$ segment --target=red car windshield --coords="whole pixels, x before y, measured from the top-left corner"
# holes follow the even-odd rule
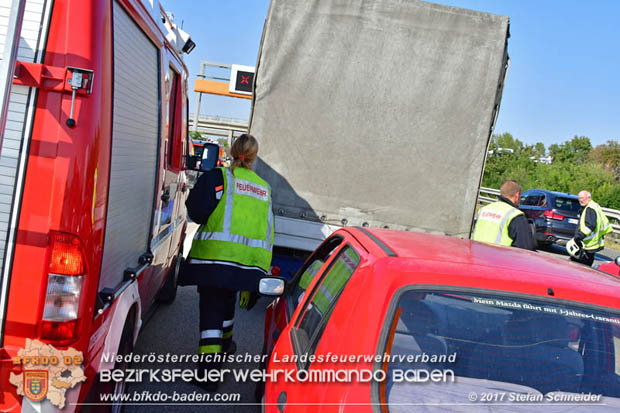
[[[400,296],[394,317],[386,321],[393,327],[380,351],[388,353],[387,380],[379,386],[381,400],[387,401],[390,411],[410,411],[412,402],[418,405],[428,403],[456,403],[485,402],[481,398],[485,394],[499,394],[493,402],[511,402],[508,397],[531,397],[527,401],[538,403],[558,401],[562,396],[589,393],[603,397],[606,404],[620,407],[620,314],[546,301],[529,300],[505,296],[450,292],[408,290]],[[436,374],[436,381],[428,378]]]

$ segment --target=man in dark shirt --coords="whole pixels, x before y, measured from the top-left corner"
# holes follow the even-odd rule
[[[500,197],[497,201],[481,208],[475,230],[473,236],[474,240],[531,250],[535,250],[532,233],[525,215],[517,207],[520,201],[521,187],[519,183],[513,180],[503,182],[500,188]]]
[[[508,227],[508,231],[510,236],[513,240],[512,246],[515,247],[530,250],[535,250],[532,233],[529,224],[525,215],[519,215],[511,221]],[[501,196],[499,197],[500,201],[509,203],[516,208],[519,203],[520,193],[514,202]]]

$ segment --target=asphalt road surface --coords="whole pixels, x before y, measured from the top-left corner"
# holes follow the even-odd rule
[[[170,305],[159,305],[146,321],[133,354],[196,354],[199,340],[198,309],[198,295],[195,287],[180,287],[175,302]],[[158,411],[208,412],[260,412],[260,406],[255,402],[254,395],[255,385],[251,381],[236,383],[231,374],[213,395],[218,394],[222,397],[237,397],[232,395],[239,394],[239,399],[234,402],[219,403],[171,404],[152,406],[142,403],[126,405],[125,412],[152,412],[154,408]],[[263,341],[264,311],[270,300],[263,297],[251,311],[236,309],[234,329],[234,339],[237,344],[237,355],[247,353],[260,356]],[[199,387],[179,380],[171,383],[154,383],[144,380],[143,382],[131,384],[128,389],[128,394],[141,393],[146,390],[151,394],[164,393],[171,397],[175,394],[207,393]],[[157,369],[195,369],[194,363],[147,363],[132,366],[132,368]],[[255,369],[259,367],[257,363],[242,364],[234,363],[223,366],[232,369]]]
[[[170,305],[156,304],[146,318],[133,354],[183,354],[190,355],[196,353],[199,339],[198,312],[198,295],[195,287],[179,287],[175,302]],[[240,397],[233,402],[223,402],[168,404],[155,406],[139,402],[126,405],[125,412],[171,411],[195,412],[260,412],[260,406],[255,402],[254,395],[255,384],[251,381],[238,383],[230,375],[213,395],[218,394],[222,397]],[[260,355],[263,339],[264,312],[271,300],[263,296],[251,311],[236,309],[234,329],[234,338],[238,346],[237,354]],[[141,394],[148,391],[154,398],[156,394],[165,394],[172,398],[174,394],[208,394],[200,388],[180,380],[170,383],[153,383],[148,380],[142,382],[129,384],[128,394]],[[152,369],[177,368],[195,369],[192,363],[177,364],[151,363],[146,362],[131,366],[135,368]],[[553,246],[539,252],[563,260],[570,259],[563,246]],[[596,263],[603,263],[614,259],[620,252],[606,248],[596,255]],[[230,364],[223,366],[236,370],[258,368],[258,362],[248,364]],[[191,224],[184,252],[188,253],[193,233],[197,229],[197,224]],[[170,399],[165,403],[171,403]]]
[[[169,305],[156,304],[145,320],[138,340],[133,354],[155,355],[166,354],[192,355],[197,353],[199,340],[198,294],[195,287],[179,287],[175,301]],[[162,405],[153,406],[143,402],[125,405],[126,412],[178,411],[189,412],[228,412],[233,413],[260,412],[260,405],[255,402],[254,394],[255,384],[250,381],[237,383],[231,373],[214,393],[209,393],[208,397],[235,398],[239,400],[224,402],[174,403],[169,399]],[[268,297],[262,297],[251,311],[236,308],[234,330],[234,339],[237,344],[237,354],[261,355],[263,342],[264,312],[271,301]],[[207,395],[200,387],[179,380],[169,383],[153,383],[148,380],[130,384],[127,390],[128,394],[141,394],[146,391],[154,398],[158,391],[171,397],[183,394],[192,394]],[[196,369],[193,363],[147,363],[133,364],[132,368],[147,369]],[[258,363],[229,363],[222,367],[236,370],[255,369],[259,367]],[[196,223],[190,225],[184,250],[186,255],[191,245],[191,238],[197,227]]]
[[[549,247],[544,248],[539,250],[538,252],[546,255],[553,256],[559,259],[569,260],[570,258],[564,246],[554,244]],[[606,263],[613,260],[620,255],[620,251],[613,250],[613,249],[606,248],[597,253],[596,252],[594,265]]]

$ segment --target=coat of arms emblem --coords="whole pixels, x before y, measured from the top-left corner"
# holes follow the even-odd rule
[[[48,370],[25,370],[23,377],[23,388],[25,397],[36,402],[43,400],[46,396],[48,392]]]

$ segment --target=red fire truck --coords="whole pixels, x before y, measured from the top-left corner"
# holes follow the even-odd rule
[[[184,203],[188,190],[185,168],[187,148],[187,70],[180,56],[195,47],[188,35],[177,28],[156,0],[26,0],[0,0],[0,18],[9,18],[8,28],[0,23],[0,44],[4,44],[2,67],[4,75],[4,126],[0,157],[0,350],[0,411],[34,411],[33,402],[19,395],[9,381],[10,373],[19,374],[23,368],[12,361],[30,338],[64,349],[71,347],[83,353],[83,368],[87,379],[66,393],[66,411],[74,409],[90,395],[103,391],[97,379],[99,370],[114,368],[114,361],[102,360],[102,354],[131,352],[140,328],[142,315],[155,299],[171,302],[175,298],[186,220]],[[37,411],[52,409],[53,405],[41,403]],[[123,391],[122,386],[104,391]]]

